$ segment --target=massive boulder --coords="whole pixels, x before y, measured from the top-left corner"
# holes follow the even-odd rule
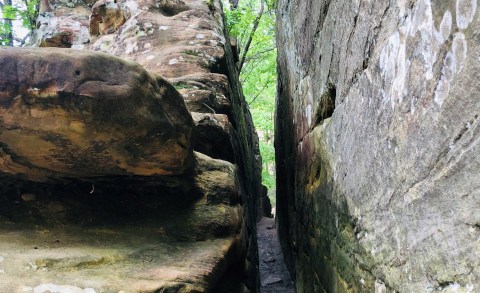
[[[170,85],[165,83],[160,86],[157,81],[139,65],[104,54],[85,51],[52,48],[48,49],[12,49],[0,49],[0,119],[1,131],[0,135],[3,173],[23,175],[33,180],[47,180],[47,178],[108,176],[115,175],[170,175],[183,173],[193,162],[192,139],[193,121],[179,93]]]
[[[221,5],[215,1],[210,2],[190,1],[152,1],[148,0],[136,1],[131,0],[119,2],[112,0],[99,0],[94,4],[80,1],[73,5],[58,2],[54,13],[45,13],[40,15],[35,39],[38,46],[60,46],[53,36],[68,34],[71,41],[70,47],[76,49],[85,49],[108,53],[122,58],[135,61],[161,80],[165,77],[170,80],[182,95],[189,110],[195,112],[228,115],[231,124],[235,125],[237,119],[232,112],[232,84],[237,82],[230,79],[231,71],[235,69],[234,61],[235,57],[224,30]],[[208,155],[233,161],[234,152],[231,142],[227,142],[224,150],[220,150],[221,155],[207,151]],[[198,127],[199,133],[196,151],[205,152],[206,144],[203,137],[205,133],[203,125]],[[230,136],[229,131],[224,132],[221,136]],[[226,55],[230,55],[233,60],[229,61]],[[237,109],[244,106],[237,105]]]
[[[480,145],[479,141],[480,87],[477,76],[480,71],[480,19],[476,0],[434,1],[427,0],[411,1],[295,1],[279,0],[277,29],[279,60],[279,92],[276,117],[277,195],[277,217],[284,248],[295,275],[298,292],[473,292],[480,290],[480,215],[478,211],[480,202]]]
[[[37,20],[36,45],[42,47],[68,47],[72,49],[31,49],[8,54],[21,56],[19,63],[32,59],[35,68],[16,66],[7,87],[9,92],[2,99],[15,102],[2,104],[2,123],[0,178],[0,292],[258,292],[258,255],[256,241],[256,224],[260,190],[260,159],[257,139],[250,114],[242,93],[224,20],[220,1],[175,0],[137,1],[44,0]],[[198,118],[195,125],[183,99]],[[207,152],[209,157],[191,149]],[[52,70],[58,74],[50,76]]]

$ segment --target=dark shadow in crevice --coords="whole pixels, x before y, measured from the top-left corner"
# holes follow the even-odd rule
[[[335,85],[331,83],[329,83],[325,92],[322,96],[320,102],[320,103],[315,113],[314,127],[315,126],[322,124],[325,119],[329,118],[333,115],[335,108],[336,94],[337,94]]]
[[[0,221],[7,221],[28,226],[43,225],[51,226],[66,225],[76,225],[85,227],[98,226],[120,226],[147,223],[176,215],[171,211],[188,211],[203,195],[193,186],[193,179],[188,176],[183,177],[175,176],[148,177],[136,176],[123,176],[88,178],[83,180],[71,179],[63,179],[57,183],[53,182],[46,183],[25,181],[4,176],[0,185],[2,192],[0,196]]]

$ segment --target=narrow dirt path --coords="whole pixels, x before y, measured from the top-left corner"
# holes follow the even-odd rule
[[[278,240],[276,227],[274,218],[268,218],[264,217],[258,224],[257,229],[258,244],[259,248],[261,289],[261,293],[294,293],[296,292],[295,288],[285,264],[280,244]]]

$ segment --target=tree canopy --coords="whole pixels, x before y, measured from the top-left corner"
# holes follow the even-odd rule
[[[0,46],[12,46],[14,45],[23,46],[31,34],[35,26],[38,13],[38,0],[0,0]]]
[[[264,185],[271,189],[275,188],[274,171],[274,165],[273,128],[277,73],[276,66],[275,19],[275,0],[238,0],[235,5],[226,5],[225,13],[230,34],[236,38],[240,53],[240,60],[238,64],[243,90],[253,116],[254,122],[260,138],[260,149],[263,161],[262,177]]]

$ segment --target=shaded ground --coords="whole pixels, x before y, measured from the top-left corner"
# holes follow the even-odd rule
[[[294,293],[296,292],[294,284],[291,280],[291,278],[285,264],[280,244],[277,237],[277,231],[275,227],[275,220],[272,218],[268,218],[264,217],[258,224],[257,232],[259,251],[260,272],[261,284],[261,293],[281,293]]]
[[[171,180],[162,185],[156,185],[158,195],[153,193],[153,188],[119,193],[113,183],[120,187],[129,182],[127,177],[121,182],[96,181],[94,185],[72,180],[69,184],[16,184],[8,185],[9,181],[4,179],[0,184],[0,293],[80,292],[85,293],[98,292],[110,293],[117,292],[209,292],[216,283],[220,281],[227,269],[241,260],[242,246],[238,234],[241,211],[239,206],[232,206],[225,204],[209,204],[204,200],[188,203],[189,194],[180,190],[175,196],[174,191],[177,181]],[[133,183],[146,188],[154,183],[141,180]],[[22,193],[22,188],[30,191]]]

